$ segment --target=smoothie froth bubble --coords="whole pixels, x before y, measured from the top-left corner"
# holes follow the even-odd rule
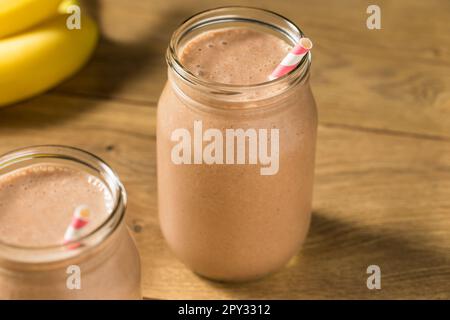
[[[262,83],[268,81],[269,76],[286,55],[292,49],[292,45],[284,40],[272,34],[246,28],[225,28],[205,33],[200,35],[188,42],[182,51],[180,56],[181,62],[191,72],[204,80],[225,84],[248,85]]]
[[[72,219],[74,210],[82,203],[91,208],[92,213],[90,222],[83,231],[87,234],[99,226],[112,211],[112,197],[106,186],[98,179],[84,172],[65,166],[50,164],[39,164],[20,169],[0,177],[0,241],[8,244],[29,247],[48,246],[62,244],[65,232]]]

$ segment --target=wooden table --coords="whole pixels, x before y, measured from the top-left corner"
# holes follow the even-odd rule
[[[85,3],[101,24],[102,40],[90,64],[72,79],[40,97],[0,110],[0,152],[35,144],[68,144],[86,149],[102,157],[118,171],[129,192],[128,222],[134,232],[142,256],[143,274],[143,291],[146,298],[290,298],[299,299],[322,298],[450,298],[450,2],[446,0],[422,1],[375,1],[382,9],[382,30],[366,29],[367,1],[346,0],[280,1],[109,0],[97,1],[90,0]],[[215,283],[197,277],[176,260],[167,247],[159,229],[157,213],[155,165],[155,114],[157,100],[166,78],[165,52],[171,33],[182,20],[194,13],[212,7],[232,3],[259,6],[280,12],[299,24],[315,43],[311,81],[320,112],[313,222],[304,249],[281,271],[260,281],[237,285]],[[380,265],[382,274],[382,290],[368,290],[366,268],[373,264]]]

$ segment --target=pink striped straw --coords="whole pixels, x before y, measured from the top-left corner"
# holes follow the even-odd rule
[[[312,41],[308,38],[301,38],[298,43],[287,55],[272,73],[269,77],[270,80],[273,80],[279,78],[288,73],[296,67],[300,62],[305,55],[310,51],[313,46]]]
[[[86,206],[83,205],[76,208],[71,222],[66,231],[64,237],[64,244],[72,242],[80,238],[84,228],[89,223],[90,213],[90,209]],[[76,243],[70,248],[72,249],[77,247],[81,244]]]

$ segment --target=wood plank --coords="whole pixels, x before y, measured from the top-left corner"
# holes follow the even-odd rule
[[[450,141],[382,133],[378,131],[358,130],[340,125],[320,125],[319,132],[313,222],[307,242],[296,258],[283,270],[260,281],[239,285],[229,285],[210,282],[194,275],[175,259],[168,249],[159,230],[156,201],[155,152],[155,108],[127,104],[123,102],[73,97],[51,94],[0,111],[0,153],[27,145],[47,143],[66,144],[80,147],[99,155],[112,165],[118,172],[126,186],[129,194],[128,222],[136,237],[142,258],[144,295],[148,298],[415,298],[450,298],[450,217],[448,213],[450,208]],[[371,264],[378,264],[382,270],[382,290],[372,292],[366,288],[366,267]]]
[[[377,1],[382,11],[382,31],[369,31],[365,25],[367,4],[361,1],[349,0],[343,3],[326,0],[310,1],[202,1],[186,0],[158,1],[121,0],[104,1],[89,1],[85,3],[101,22],[103,38],[91,63],[78,75],[60,87],[58,91],[101,97],[112,97],[145,104],[156,102],[166,78],[165,52],[171,34],[179,23],[192,14],[209,8],[227,4],[253,5],[273,10],[285,15],[300,25],[315,42],[312,81],[313,88],[318,104],[322,123],[339,124],[430,136],[450,137],[450,38],[448,26],[450,19],[450,2],[445,0],[421,1]]]

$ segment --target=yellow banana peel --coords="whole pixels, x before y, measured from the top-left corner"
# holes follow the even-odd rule
[[[0,38],[12,35],[25,30],[50,18],[58,14],[58,9],[61,3],[61,0],[0,0]]]
[[[98,30],[93,20],[84,14],[81,19],[81,29],[69,30],[66,26],[67,15],[60,14],[55,17],[27,30],[26,32],[0,39],[0,107],[20,101],[46,91],[75,73],[86,63],[94,50],[98,39]]]

